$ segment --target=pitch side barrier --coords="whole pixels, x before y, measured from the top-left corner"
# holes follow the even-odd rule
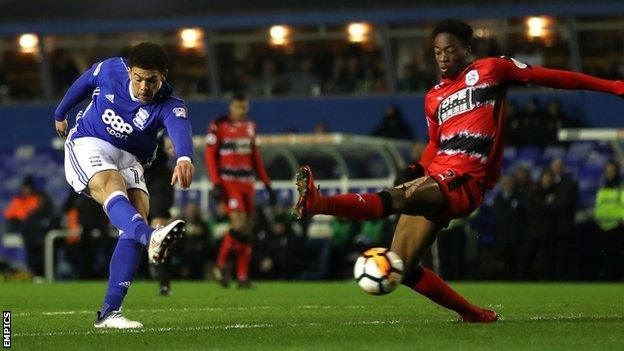
[[[278,196],[278,205],[289,206],[294,202],[296,192],[295,183],[295,174],[300,165],[310,164],[314,169],[316,180],[324,194],[334,194],[352,192],[378,191],[385,187],[392,186],[399,172],[407,167],[413,143],[407,141],[365,136],[336,133],[328,134],[294,134],[262,135],[257,139],[261,154],[272,181],[272,186]],[[210,191],[213,185],[206,175],[205,165],[201,162],[196,162],[194,182],[189,189],[176,189],[176,205],[180,206],[190,201],[198,202],[202,211],[209,211],[213,203],[210,197]],[[203,137],[195,136],[194,140],[196,159],[203,160],[205,141]],[[258,203],[261,205],[269,199],[262,183],[258,181],[256,185]]]
[[[617,156],[620,160],[624,160],[624,149],[623,145],[624,139],[624,129],[612,128],[581,128],[579,129],[561,129],[558,133],[558,140],[561,141],[574,142],[585,141],[589,142],[594,141],[602,141],[610,143]]]

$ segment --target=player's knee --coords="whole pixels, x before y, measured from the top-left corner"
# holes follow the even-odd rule
[[[385,191],[390,194],[391,204],[393,213],[401,213],[405,211],[408,207],[408,203],[407,198],[405,195],[405,190],[398,188],[392,188]]]

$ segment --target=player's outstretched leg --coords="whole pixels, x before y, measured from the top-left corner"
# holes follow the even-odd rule
[[[144,327],[140,322],[130,320],[123,316],[121,312],[121,306],[123,301],[132,282],[134,275],[139,263],[143,246],[132,239],[128,238],[124,238],[120,237],[111,258],[108,286],[103,306],[97,313],[97,318],[94,325],[97,328],[134,329]]]
[[[143,326],[140,322],[129,320],[121,314],[121,306],[131,284],[140,260],[143,244],[133,239],[121,232],[115,249],[111,258],[107,291],[102,309],[97,314],[97,318],[94,324],[95,328],[104,328],[127,329],[142,328]],[[149,261],[161,263],[166,259],[168,250],[175,241],[180,238],[184,230],[184,221],[177,220],[164,227],[154,229],[150,236],[150,246],[148,250]]]
[[[446,308],[453,310],[459,314],[461,321],[473,323],[488,323],[497,321],[498,315],[492,310],[473,305],[453,289],[436,274],[432,271],[422,266],[415,272],[402,281],[402,284],[423,295],[438,304]]]
[[[331,196],[321,196],[319,190],[315,185],[312,171],[310,167],[306,165],[301,166],[296,176],[296,183],[299,196],[298,200],[294,208],[294,213],[298,220],[309,218],[316,214],[326,214],[346,218],[358,220],[373,220],[391,215],[392,201],[390,194],[386,192],[379,193],[357,194],[347,194]]]
[[[395,231],[391,249],[403,259],[406,265],[406,274],[403,280],[402,284],[423,295],[438,304],[459,314],[462,321],[484,323],[497,321],[498,316],[494,311],[476,306],[472,304],[454,290],[435,273],[419,264],[422,257],[433,243],[441,227],[421,216],[415,216],[401,215]]]

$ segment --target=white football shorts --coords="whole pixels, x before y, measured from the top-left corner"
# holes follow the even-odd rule
[[[90,179],[97,173],[108,170],[118,170],[122,176],[126,184],[127,189],[134,188],[142,190],[148,194],[144,177],[144,169],[133,154],[120,149],[105,141],[97,138],[89,137],[83,137],[73,140],[68,139],[65,143],[65,156],[64,165],[66,180],[77,193],[88,193],[87,185]]]

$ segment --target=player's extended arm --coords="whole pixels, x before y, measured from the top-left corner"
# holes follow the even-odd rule
[[[219,141],[217,133],[218,132],[218,128],[217,124],[213,122],[209,125],[208,132],[206,139],[206,146],[204,154],[204,157],[206,169],[209,176],[214,185],[221,185],[221,178],[219,173],[218,160]]]
[[[72,108],[92,94],[98,83],[97,78],[103,64],[103,62],[95,64],[87,71],[78,78],[70,87],[57,107],[54,114],[55,120],[55,129],[59,137],[63,138],[67,136],[68,125],[67,118],[67,114]]]
[[[529,66],[509,58],[495,58],[494,65],[495,71],[503,80],[507,80],[560,89],[577,90],[588,90],[609,93],[624,97],[624,81],[619,81],[607,80],[580,73],[562,70],[551,69],[535,66]]]
[[[176,165],[174,169],[171,181],[172,185],[179,181],[182,188],[187,188],[191,185],[194,168],[192,163],[193,151],[193,145],[192,140],[191,127],[185,112],[182,114],[169,113],[164,119],[164,123],[168,134],[171,139],[177,158]],[[181,108],[177,107],[174,110]]]
[[[68,89],[55,111],[54,116],[56,121],[63,121],[67,119],[67,114],[71,109],[90,95],[97,86],[97,77],[101,69],[102,61],[92,67],[79,77]]]

